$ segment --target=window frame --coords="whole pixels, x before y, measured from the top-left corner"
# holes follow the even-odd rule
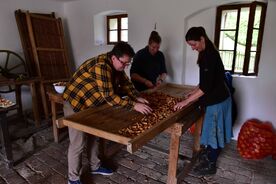
[[[107,44],[112,45],[113,45],[119,42],[120,40],[121,42],[121,33],[123,30],[127,30],[128,32],[128,29],[121,29],[121,19],[124,18],[128,18],[128,14],[119,14],[115,15],[110,15],[106,16],[107,26]],[[113,19],[116,18],[118,22],[118,26],[117,29],[113,29],[113,30],[117,30],[117,38],[118,38],[117,42],[112,42],[111,43],[109,34],[111,30],[110,31],[110,27],[109,20],[112,19]]]
[[[236,29],[228,29],[231,30],[235,30],[236,32],[234,43],[233,55],[232,68],[231,70],[226,70],[234,74],[238,74],[246,76],[258,76],[260,58],[262,45],[263,35],[265,23],[266,11],[267,7],[267,3],[253,1],[255,2],[250,3],[234,4],[228,5],[224,5],[217,7],[216,21],[215,32],[215,40],[214,42],[219,51],[219,47],[220,35],[221,31],[227,31],[227,29],[221,29],[221,24],[222,12],[225,10],[237,10],[238,12],[236,25]],[[239,25],[241,8],[245,8],[243,7],[247,7],[250,9],[247,30],[247,34],[245,50],[245,54],[243,66],[243,71],[241,72],[235,72],[236,55],[237,49],[238,37]],[[253,73],[248,73],[249,68],[250,56],[250,52],[252,41],[252,36],[254,28],[254,24],[255,12],[257,6],[261,6],[262,8],[261,16],[260,18],[259,33],[257,42],[255,61],[254,69]]]

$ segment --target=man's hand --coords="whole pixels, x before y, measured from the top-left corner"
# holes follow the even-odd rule
[[[155,86],[151,81],[147,80],[146,80],[144,84],[150,89],[155,87]]]
[[[163,81],[161,80],[157,80],[156,85],[156,86],[160,86],[161,85]]]
[[[136,100],[141,103],[145,104],[149,104],[149,102],[145,99],[141,97],[138,97]]]
[[[134,105],[134,110],[135,110],[143,114],[148,114],[152,112],[152,109],[147,105],[143,103],[139,103],[139,102]]]

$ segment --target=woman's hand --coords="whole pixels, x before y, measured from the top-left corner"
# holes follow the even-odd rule
[[[174,110],[176,111],[183,108],[184,107],[190,103],[187,99],[185,100],[184,100],[178,103],[174,106]]]
[[[157,80],[156,85],[156,86],[160,86],[163,82],[162,80]]]
[[[184,95],[184,99],[185,99],[189,98],[192,94],[193,93],[189,93]]]
[[[152,109],[147,105],[143,103],[139,103],[139,102],[134,105],[134,110],[139,112],[143,114],[148,114],[152,112]]]
[[[136,100],[141,103],[145,104],[149,104],[149,102],[145,99],[141,97],[138,97]]]

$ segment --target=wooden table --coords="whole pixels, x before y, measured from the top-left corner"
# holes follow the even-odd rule
[[[108,105],[103,105],[96,108],[90,108],[72,115],[64,118],[62,122],[64,125],[102,138],[122,144],[127,146],[127,152],[133,153],[144,145],[160,133],[167,130],[171,135],[171,140],[170,145],[168,177],[167,183],[172,184],[176,184],[178,179],[184,174],[182,173],[177,173],[177,165],[179,150],[180,136],[194,123],[191,121],[183,121],[183,119],[198,109],[198,102],[194,102],[182,109],[172,114],[171,115],[137,136],[132,138],[126,137],[118,134],[118,131],[122,128],[126,127],[133,123],[132,120],[138,116],[143,116],[139,113],[134,111],[130,111],[120,108],[113,108]],[[194,87],[171,84],[167,84],[160,87],[160,88],[156,90],[176,97],[180,97],[189,92]],[[194,151],[199,151],[199,134],[201,127],[201,119],[198,119],[196,128]]]
[[[32,106],[34,117],[35,125],[38,127],[40,124],[40,118],[38,110],[37,99],[35,88],[35,84],[38,80],[38,78],[34,78],[19,80],[8,79],[2,76],[0,78],[0,86],[5,86],[14,85],[15,87],[16,100],[16,104],[10,107],[6,108],[0,108],[0,132],[2,148],[3,157],[7,164],[10,168],[12,167],[14,162],[12,152],[12,147],[9,132],[7,118],[7,114],[8,112],[14,110],[18,110],[19,115],[22,115],[22,111],[21,90],[21,86],[24,85],[29,85],[30,87],[32,98]]]
[[[21,86],[24,85],[28,85],[30,88],[32,99],[32,107],[34,118],[35,124],[38,128],[40,124],[40,118],[38,110],[37,98],[36,93],[35,83],[39,81],[39,78],[32,78],[24,79],[20,80],[8,79],[2,76],[1,75],[0,82],[0,86],[4,86],[13,85],[15,86],[16,102],[17,105],[18,103],[19,109],[19,114],[22,114],[22,109],[21,90]]]

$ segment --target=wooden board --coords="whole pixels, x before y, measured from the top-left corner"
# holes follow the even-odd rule
[[[111,107],[107,104],[99,107],[94,108],[90,108],[67,117],[63,118],[63,124],[70,127],[80,130],[93,135],[122,144],[127,145],[127,149],[131,154],[144,145],[150,140],[160,133],[167,129],[173,124],[180,121],[191,112],[196,110],[199,103],[195,102],[182,109],[172,114],[163,120],[157,123],[153,126],[147,130],[135,137],[131,138],[119,135],[118,131],[123,128],[127,127],[135,122],[131,121],[135,118],[143,115],[135,111],[129,111],[122,108],[115,108]],[[148,92],[159,91],[168,94],[175,97],[182,97],[191,90],[194,88],[191,86],[187,86],[171,84],[166,84],[157,89]]]

